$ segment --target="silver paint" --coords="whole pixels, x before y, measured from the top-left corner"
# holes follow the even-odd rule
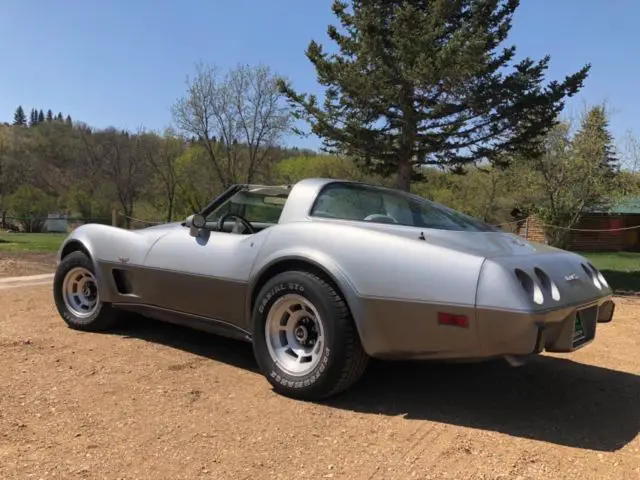
[[[79,242],[87,249],[95,263],[119,264],[128,270],[160,271],[172,274],[161,287],[165,296],[177,295],[196,277],[213,280],[210,294],[198,299],[198,316],[209,311],[212,319],[233,324],[250,332],[251,302],[255,286],[269,267],[286,260],[304,261],[318,266],[330,276],[344,295],[367,353],[380,358],[486,358],[503,355],[529,355],[538,345],[563,352],[570,348],[560,335],[573,321],[576,310],[592,305],[598,306],[611,299],[612,291],[598,272],[593,279],[582,267],[590,265],[583,256],[548,246],[525,241],[515,235],[498,231],[480,232],[451,231],[398,225],[311,217],[310,212],[318,194],[324,186],[337,180],[317,179],[302,180],[292,187],[278,223],[250,236],[212,231],[203,236],[191,236],[190,229],[178,222],[132,231],[96,224],[87,224],[76,229],[63,244],[60,253],[72,242]],[[225,297],[224,281],[247,285],[242,319],[216,318],[219,302],[240,301]],[[466,314],[470,317],[470,327],[465,329],[442,326],[437,323],[438,312]],[[106,284],[112,280],[98,276],[101,298],[108,302],[126,301],[117,291]],[[514,270],[518,269],[530,278],[535,295],[523,288]],[[553,292],[547,291],[536,273],[535,268],[542,270],[553,283]],[[180,303],[167,298],[164,308]]]

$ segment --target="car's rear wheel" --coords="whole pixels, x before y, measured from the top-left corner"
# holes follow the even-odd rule
[[[93,264],[87,255],[80,251],[76,251],[64,257],[57,269],[54,278],[53,291],[56,307],[63,320],[72,328],[85,331],[98,331],[105,330],[114,326],[118,319],[111,305],[101,302]]]
[[[320,277],[304,271],[283,272],[269,280],[259,292],[253,311],[253,347],[257,362],[268,380],[277,392],[290,397],[313,400],[325,398],[339,393],[349,388],[360,378],[366,367],[368,358],[362,346],[352,318],[344,300],[335,289]]]

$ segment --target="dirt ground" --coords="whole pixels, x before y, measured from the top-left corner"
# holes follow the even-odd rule
[[[249,345],[177,327],[138,319],[114,334],[84,334],[66,328],[53,309],[50,285],[0,291],[0,479],[272,479],[540,479],[640,479],[640,300],[619,298],[615,322],[600,326],[595,343],[570,356],[542,356],[521,369],[513,369],[502,362],[471,365],[372,363],[362,381],[351,391],[325,404],[299,402],[276,395],[258,372]]]
[[[4,252],[0,251],[0,278],[33,275],[49,273],[53,273],[55,268],[55,253],[25,252]]]

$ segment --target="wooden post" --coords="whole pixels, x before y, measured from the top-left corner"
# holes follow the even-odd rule
[[[117,211],[116,209],[112,209],[112,226],[117,227]]]

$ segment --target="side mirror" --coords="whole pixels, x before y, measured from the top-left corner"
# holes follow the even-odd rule
[[[206,219],[203,215],[199,214],[193,214],[188,217],[185,221],[185,225],[190,228],[190,235],[195,237],[199,235],[205,231],[206,223]]]
[[[191,216],[192,220],[192,225],[196,228],[200,229],[205,228],[206,224],[206,219],[203,215],[199,214],[195,214]]]

